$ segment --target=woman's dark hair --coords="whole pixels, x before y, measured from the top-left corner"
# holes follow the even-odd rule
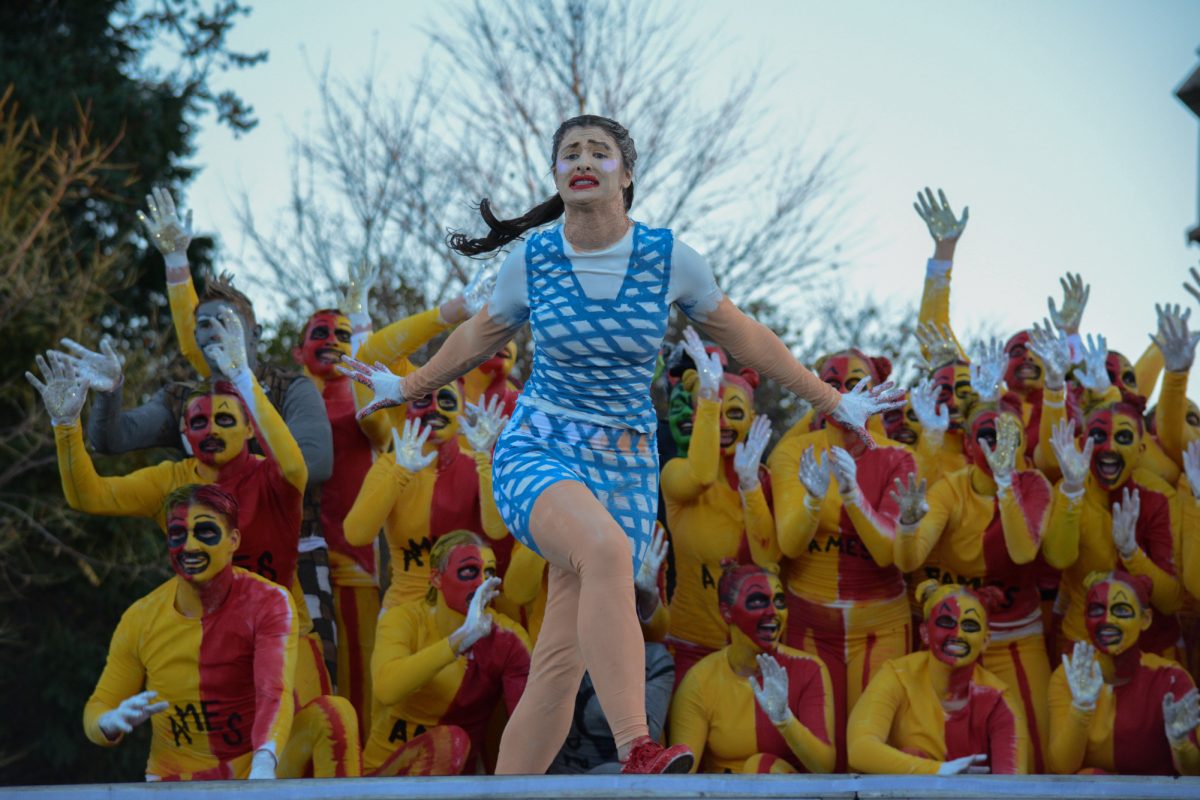
[[[478,206],[480,214],[489,227],[489,233],[481,238],[472,238],[461,232],[451,232],[446,240],[450,248],[464,255],[471,256],[489,253],[522,236],[526,231],[546,224],[560,217],[564,211],[563,201],[557,193],[519,217],[505,220],[498,219],[492,211],[489,199],[483,197]],[[624,168],[632,172],[637,156],[635,144],[627,129],[612,119],[593,115],[582,115],[565,120],[554,133],[550,156],[552,170],[561,143],[567,131],[581,127],[599,127],[614,138],[621,155]],[[624,203],[627,211],[631,208],[634,196],[634,186],[632,182],[624,191]]]

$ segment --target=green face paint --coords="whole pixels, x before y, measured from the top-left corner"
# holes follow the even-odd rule
[[[694,413],[692,396],[681,381],[671,388],[668,400],[668,424],[671,435],[677,449],[677,456],[686,456],[691,437]]]

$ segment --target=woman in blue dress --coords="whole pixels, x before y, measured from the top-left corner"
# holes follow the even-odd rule
[[[744,315],[721,293],[704,258],[667,231],[630,220],[637,152],[627,130],[611,119],[586,114],[564,122],[554,135],[550,156],[557,193],[516,220],[497,220],[485,199],[479,209],[491,232],[480,240],[453,233],[448,244],[459,253],[475,256],[518,242],[502,264],[488,305],[454,331],[427,363],[403,379],[382,368],[349,361],[346,373],[374,390],[375,397],[361,414],[425,396],[474,368],[504,346],[527,320],[531,324],[535,350],[532,372],[494,452],[494,491],[499,510],[513,536],[549,561],[548,601],[525,692],[503,733],[496,773],[545,773],[570,727],[575,694],[585,669],[590,673],[627,773],[687,772],[693,757],[686,747],[663,748],[648,737],[644,706],[643,642],[635,608],[633,578],[651,540],[656,512],[659,470],[655,442],[656,419],[649,389],[672,302],[738,361],[779,382],[835,421],[864,435],[868,416],[904,403],[888,385],[841,394],[799,364],[773,332]],[[530,233],[562,216],[562,224]]]

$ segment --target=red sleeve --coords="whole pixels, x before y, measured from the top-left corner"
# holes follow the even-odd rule
[[[889,447],[871,451],[875,456],[866,460],[868,469],[859,478],[860,490],[864,492],[868,501],[880,516],[894,523],[900,514],[898,506],[891,496],[896,478],[906,483],[909,474],[914,474],[918,471],[913,457],[906,449]]]
[[[1018,774],[1023,772],[1021,761],[1021,749],[1019,739],[1020,734],[1017,729],[1018,722],[1016,716],[1003,696],[998,696],[989,718],[988,731],[988,751],[991,774]]]
[[[1136,528],[1136,541],[1149,558],[1161,569],[1171,575],[1176,575],[1169,503],[1164,495],[1141,486],[1137,486],[1141,504],[1141,511]]]

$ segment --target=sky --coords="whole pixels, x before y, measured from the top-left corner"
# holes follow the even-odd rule
[[[841,277],[845,291],[915,305],[932,242],[911,206],[918,188],[943,187],[953,206],[970,205],[971,215],[956,257],[951,316],[956,329],[969,331],[987,320],[996,330],[1015,331],[1046,315],[1046,298],[1064,271],[1080,272],[1093,288],[1082,329],[1107,335],[1110,347],[1137,359],[1155,325],[1154,303],[1191,300],[1180,288],[1189,267],[1200,263],[1200,248],[1186,246],[1185,232],[1197,223],[1200,122],[1173,95],[1178,84],[1200,64],[1200,2],[1156,0],[1011,0],[995,2],[753,0],[742,4],[689,0],[680,32],[716,29],[721,32],[694,79],[716,98],[736,76],[755,64],[778,78],[765,89],[770,118],[762,124],[844,153],[840,168],[846,208],[835,235],[855,243]],[[233,48],[270,50],[267,63],[222,79],[254,106],[261,125],[240,139],[208,119],[197,139],[199,176],[187,191],[197,228],[220,236],[226,266],[236,267],[249,253],[235,225],[235,199],[247,191],[258,218],[269,218],[286,203],[290,141],[320,114],[314,74],[327,62],[334,75],[363,75],[373,54],[391,80],[414,75],[428,49],[425,30],[442,4],[363,1],[333,4],[311,0],[259,0],[232,35]],[[638,120],[622,120],[636,137]]]

